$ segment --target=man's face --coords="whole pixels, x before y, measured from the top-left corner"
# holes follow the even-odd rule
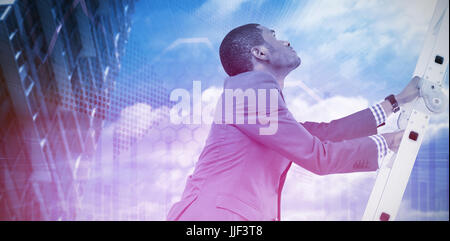
[[[270,29],[263,26],[258,26],[262,31],[262,35],[265,41],[270,47],[268,48],[269,56],[269,61],[272,66],[276,68],[282,69],[286,69],[287,71],[291,71],[298,67],[302,63],[300,58],[295,51],[290,45],[289,41],[284,41],[276,39],[275,31]]]

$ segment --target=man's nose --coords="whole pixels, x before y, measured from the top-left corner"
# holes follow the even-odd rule
[[[286,47],[290,47],[290,42],[288,41],[283,41],[283,45],[288,46]]]

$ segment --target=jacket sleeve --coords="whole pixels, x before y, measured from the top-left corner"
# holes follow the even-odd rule
[[[340,119],[334,120],[328,123],[324,123],[308,122],[300,123],[306,130],[314,136],[318,137],[321,141],[337,141],[348,140],[377,134],[377,126],[376,121],[374,116],[369,108],[360,111],[346,117]]]
[[[248,108],[244,101],[240,102],[236,101],[236,113],[242,112],[247,118],[250,116],[273,116],[264,121],[257,120],[256,124],[232,124],[251,139],[267,147],[272,149],[295,163],[308,170],[319,175],[323,175],[337,173],[343,173],[369,171],[374,171],[378,169],[378,152],[375,142],[368,137],[361,137],[348,140],[340,140],[341,138],[333,137],[334,140],[322,140],[311,133],[302,125],[297,122],[287,108],[279,92],[277,98],[277,105],[262,110],[258,108],[257,113],[251,113],[252,108]],[[329,127],[351,129],[353,121],[338,121],[337,124]],[[272,89],[278,89],[278,84],[267,81],[257,87],[268,90]],[[261,128],[266,128],[271,125],[276,126],[276,131],[270,135],[260,135]],[[355,134],[362,130],[366,134],[374,131],[366,126],[362,126],[356,131],[347,137],[355,137],[362,134]],[[338,136],[344,131],[336,130],[334,136]],[[261,115],[260,111],[264,111],[266,115]],[[368,116],[366,120],[373,121]]]

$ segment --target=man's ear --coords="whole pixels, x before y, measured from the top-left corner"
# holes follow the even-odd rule
[[[264,46],[256,46],[251,49],[251,51],[252,55],[257,59],[263,61],[268,61],[269,59],[269,53],[268,49]]]

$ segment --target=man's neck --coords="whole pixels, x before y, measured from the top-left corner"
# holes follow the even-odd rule
[[[259,71],[267,73],[273,76],[277,81],[282,89],[284,88],[284,80],[289,72],[285,73],[283,73],[280,71],[276,71],[263,65],[255,65],[254,68],[255,71]]]

